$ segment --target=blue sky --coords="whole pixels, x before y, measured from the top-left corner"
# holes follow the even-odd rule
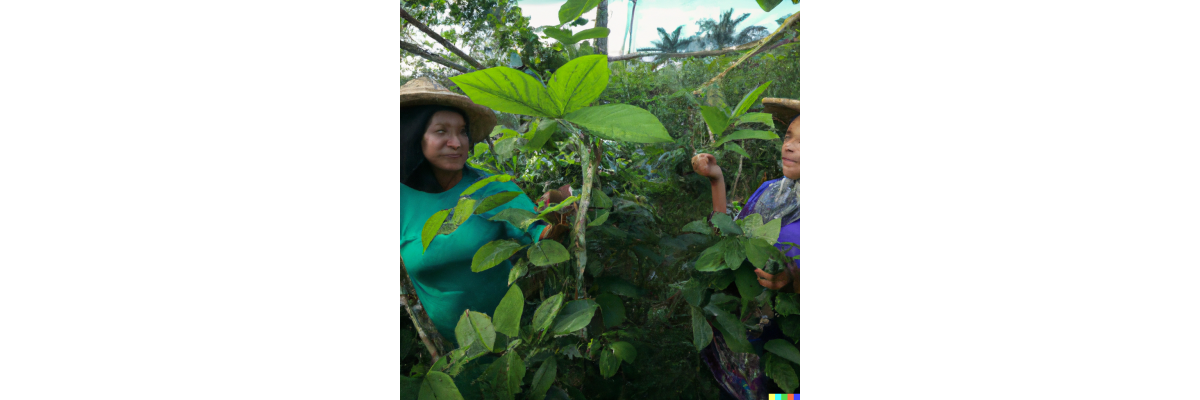
[[[639,0],[637,6],[634,26],[634,48],[652,47],[652,42],[659,39],[656,28],[661,26],[670,33],[676,27],[684,25],[682,36],[688,36],[697,32],[696,21],[705,18],[717,19],[722,10],[734,9],[734,18],[746,13],[751,14],[738,28],[759,24],[773,31],[778,27],[776,19],[799,11],[800,7],[789,0],[784,0],[770,13],[763,12],[755,0]],[[530,26],[556,25],[558,9],[566,0],[518,0],[518,5],[522,8],[523,14],[532,18]],[[610,36],[609,55],[616,55],[620,50],[620,45],[628,20],[630,0],[609,0],[609,27],[612,32]],[[593,10],[583,16],[589,19],[588,28],[594,23],[595,11]]]

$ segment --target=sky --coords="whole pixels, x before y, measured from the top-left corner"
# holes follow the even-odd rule
[[[696,22],[703,18],[717,19],[723,10],[734,9],[733,17],[737,17],[745,13],[751,14],[745,21],[738,25],[739,29],[753,25],[761,25],[773,32],[779,25],[774,20],[798,11],[800,7],[789,0],[785,0],[769,13],[763,12],[755,0],[640,0],[637,5],[634,28],[634,48],[653,47],[652,41],[659,40],[656,28],[662,27],[669,33],[679,26],[684,25],[681,37],[689,36],[696,33],[698,29]],[[558,9],[566,0],[517,0],[523,14],[532,18],[530,25],[534,27],[558,24]],[[627,0],[609,0],[609,55],[615,55],[620,51],[622,38],[627,25],[631,3]],[[587,28],[594,26],[595,13],[593,9],[583,16],[589,20]],[[579,31],[581,27],[574,27],[573,31]]]

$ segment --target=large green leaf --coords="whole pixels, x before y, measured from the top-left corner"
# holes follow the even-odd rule
[[[526,372],[526,368],[521,358],[517,356],[516,352],[508,352],[490,365],[480,378],[482,391],[485,399],[512,400],[516,398],[516,394],[522,392],[521,387]]]
[[[511,286],[507,293],[500,302],[495,311],[493,320],[496,331],[504,334],[510,337],[517,337],[519,333],[519,325],[524,306],[524,296],[519,286]]]
[[[724,263],[731,269],[737,270],[742,264],[746,257],[741,241],[736,238],[726,238],[722,240],[724,251]]]
[[[529,261],[536,266],[547,266],[559,263],[570,259],[570,255],[565,247],[557,241],[545,239],[547,240],[541,240],[530,248],[528,252]]]
[[[602,27],[598,28],[593,28],[584,30],[574,34],[571,38],[571,42],[565,44],[573,44],[584,40],[591,39],[604,38],[610,36],[610,30],[607,28]]]
[[[737,124],[750,123],[759,123],[767,125],[769,127],[774,127],[773,122],[772,115],[767,113],[747,113],[738,118]]]
[[[509,182],[514,178],[509,175],[492,175],[474,182],[459,195],[461,197],[465,197],[469,196],[480,189],[493,182]]]
[[[712,327],[707,321],[701,309],[694,307],[690,307],[692,320],[693,338],[693,343],[698,350],[702,350],[709,345],[713,337]]]
[[[610,293],[603,293],[596,296],[596,301],[601,310],[605,327],[608,328],[616,326],[622,323],[625,319],[625,310],[623,302],[618,296]]]
[[[553,135],[557,131],[558,123],[556,120],[544,119],[538,124],[537,129],[526,135],[526,137],[529,141],[523,150],[530,151],[535,151],[541,149],[544,145]]]
[[[549,37],[565,44],[570,44],[573,35],[570,29],[554,27],[545,27],[542,32]]]
[[[778,251],[773,246],[763,239],[755,238],[744,238],[744,246],[747,257],[756,268],[763,268],[767,263],[773,252]]]
[[[732,140],[756,139],[773,140],[778,140],[779,136],[771,132],[758,130],[738,130],[723,137],[713,144],[714,148],[721,146],[723,144]]]
[[[794,340],[799,340],[799,314],[796,315],[776,318],[783,333]]]
[[[711,106],[701,106],[701,114],[708,127],[712,132],[712,134],[718,137],[725,131],[729,123],[728,118],[723,111],[719,108]],[[715,143],[713,147],[717,147]]]
[[[450,79],[474,102],[501,112],[541,117],[559,117],[561,108],[551,97],[548,90],[532,76],[508,67],[498,66],[452,77]]]
[[[465,309],[459,320],[455,329],[455,335],[460,348],[466,348],[475,343],[481,344],[485,349],[490,350],[494,348],[496,336],[495,329],[490,318],[486,314]]]
[[[785,391],[791,393],[799,386],[799,377],[794,368],[784,359],[773,354],[766,354],[765,364],[765,375],[773,380]]]
[[[591,227],[598,226],[602,225],[608,218],[610,214],[608,210],[605,210],[600,213],[596,219],[588,223],[587,226]]]
[[[800,362],[800,356],[798,348],[794,345],[782,339],[772,339],[764,345],[764,349],[776,354],[794,363],[799,364]]]
[[[519,260],[510,271],[508,281],[508,285],[512,285],[515,281],[526,275],[528,271],[528,261],[524,259]]]
[[[433,239],[438,233],[443,223],[451,210],[443,210],[436,213],[427,220],[422,230],[422,237],[423,251],[427,250],[429,245]]]
[[[739,235],[743,234],[741,229],[732,219],[728,214],[720,213],[713,214],[711,221],[713,226],[719,229],[724,233],[728,235]]]
[[[636,360],[637,352],[633,345],[624,341],[619,341],[608,345],[616,356],[627,363],[631,364]]]
[[[429,371],[422,382],[418,400],[463,400],[463,397],[457,388],[452,378],[447,374],[437,371]]]
[[[585,13],[596,7],[600,2],[600,0],[567,0],[560,8],[558,14],[560,25],[569,23],[579,18]]]
[[[635,106],[624,104],[610,104],[583,108],[566,115],[564,119],[588,129],[594,135],[605,139],[624,142],[645,143],[674,142],[660,121],[652,114],[645,110]]]
[[[733,111],[732,117],[738,117],[745,113],[758,99],[759,96],[769,87],[772,82],[768,81],[759,86],[754,90],[746,94]]]
[[[776,302],[773,310],[778,314],[782,316],[795,315],[799,313],[799,299],[797,293],[784,293],[780,292],[776,298]]]
[[[496,153],[501,160],[511,159],[515,154],[518,148],[523,147],[523,145],[527,143],[523,138],[514,138],[510,139],[506,139],[494,142]]]
[[[507,208],[488,219],[491,221],[505,221],[517,228],[522,229],[526,228],[529,224],[538,219],[538,214],[519,208]]]
[[[615,375],[619,368],[621,360],[611,351],[602,351],[600,357],[599,364],[602,377],[606,378],[610,378]]]
[[[558,293],[543,301],[535,311],[532,323],[533,328],[537,331],[545,330],[549,328],[556,318],[562,306],[564,294]]]
[[[714,302],[703,309],[710,314],[715,315],[718,329],[722,332],[723,338],[730,349],[736,352],[747,353],[753,353],[754,350],[747,338],[747,329],[736,317],[720,307]]]
[[[752,269],[748,268],[740,268],[735,273],[735,281],[741,301],[743,313],[746,312],[749,303],[765,289],[763,286],[758,283],[758,277]]]
[[[547,392],[556,378],[557,368],[557,358],[552,356],[545,360],[536,372],[533,378],[528,395],[530,400],[544,400]]]
[[[712,234],[713,232],[707,221],[703,220],[697,220],[689,223],[684,226],[682,230],[685,232],[691,232],[703,234]]]
[[[731,142],[727,142],[724,144],[724,148],[729,151],[732,151],[736,153],[741,155],[746,158],[751,158],[749,154],[742,147],[735,143]]]
[[[750,236],[761,239],[772,245],[776,244],[781,230],[782,218],[776,218],[761,225],[750,231]]]
[[[473,215],[477,201],[473,199],[460,199],[454,210],[454,213],[451,222],[455,225],[461,225],[466,222],[467,218]]]
[[[701,253],[695,264],[695,268],[697,271],[710,272],[729,268],[723,263],[724,257],[724,240],[710,247]]]
[[[556,212],[567,206],[576,202],[579,198],[576,196],[570,196],[562,201],[542,211],[538,216],[543,217],[553,212]]]
[[[408,399],[419,398],[421,387],[423,382],[423,378],[413,378],[401,375],[400,378],[400,390],[401,398]]]
[[[765,12],[769,12],[773,10],[776,6],[782,2],[782,0],[757,0],[758,4],[759,4],[761,9]]]
[[[610,197],[600,190],[591,190],[591,200],[589,204],[589,208],[597,208],[604,209],[612,207],[613,203]]]
[[[563,335],[571,333],[583,328],[591,321],[598,306],[595,301],[588,299],[576,300],[566,303],[556,319],[551,332],[555,335]]]
[[[484,245],[477,251],[473,257],[471,267],[473,272],[481,272],[487,270],[500,264],[526,246],[514,240],[506,240],[495,240]]]
[[[685,284],[682,290],[682,294],[685,300],[691,305],[696,307],[700,307],[704,306],[707,300],[707,284],[702,278],[693,278]]]
[[[485,213],[510,201],[523,193],[515,191],[511,191],[509,192],[503,192],[492,195],[482,200],[474,210],[475,215]]]
[[[744,232],[748,235],[752,237],[757,237],[755,233],[762,225],[762,218],[760,214],[755,213],[748,215],[740,220],[743,223],[742,228]]]

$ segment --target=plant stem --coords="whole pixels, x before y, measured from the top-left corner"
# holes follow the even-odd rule
[[[581,157],[581,164],[583,168],[583,182],[580,197],[577,203],[576,220],[574,226],[576,257],[578,261],[578,266],[575,298],[579,299],[583,291],[584,275],[587,264],[586,230],[587,218],[593,181],[598,162],[598,154],[592,154],[594,150],[587,135],[572,127],[577,142]],[[564,125],[571,126],[569,123]]]
[[[426,347],[432,358],[432,362],[436,362],[442,354],[445,354],[445,339],[438,334],[431,320],[421,304],[407,272],[401,256],[400,272],[401,286],[401,306],[407,309],[419,337]]]

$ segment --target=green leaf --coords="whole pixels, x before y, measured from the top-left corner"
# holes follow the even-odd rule
[[[524,306],[524,296],[519,286],[511,286],[507,293],[501,300],[494,313],[494,320],[495,330],[510,337],[517,337],[519,333],[519,325]]]
[[[418,398],[423,381],[423,378],[413,378],[401,375],[400,380],[400,384],[401,398],[408,399]]]
[[[637,286],[628,281],[618,277],[608,276],[599,278],[595,281],[595,285],[599,288],[599,292],[606,292],[628,297],[635,298],[640,296]]]
[[[610,35],[610,30],[607,28],[602,27],[598,28],[592,28],[581,31],[573,35],[569,44],[573,44],[585,40],[590,39],[605,38]]]
[[[772,245],[776,244],[781,230],[782,218],[777,218],[760,225],[749,232],[752,237],[761,239]]]
[[[610,348],[616,356],[627,363],[631,364],[636,360],[637,352],[633,345],[624,341],[618,341],[609,345]]]
[[[748,304],[766,288],[758,283],[758,277],[752,269],[748,268],[740,268],[735,273],[735,282],[740,296],[743,313],[746,312]]]
[[[600,214],[596,219],[588,223],[587,226],[592,227],[601,225],[608,219],[609,215],[609,211],[605,210],[600,213]]]
[[[561,244],[554,240],[541,240],[530,248],[528,252],[529,262],[537,266],[548,266],[569,260],[570,256],[566,248]]]
[[[752,237],[758,237],[755,233],[762,225],[762,218],[760,214],[754,213],[756,214],[750,214],[740,220],[743,222],[742,228],[744,232]]]
[[[555,320],[562,306],[564,297],[562,293],[558,293],[542,302],[535,311],[532,323],[533,328],[537,331],[542,331],[548,329]]]
[[[453,379],[447,374],[437,371],[429,371],[422,382],[418,400],[463,400],[463,397],[455,385]]]
[[[773,380],[785,391],[790,393],[795,391],[799,384],[799,377],[794,368],[785,360],[772,354],[767,354],[765,370],[765,375]]]
[[[779,322],[779,326],[783,333],[794,340],[799,340],[799,316],[797,315],[785,317],[776,317]]]
[[[779,292],[776,298],[776,303],[773,309],[776,313],[782,316],[795,315],[799,315],[799,299],[797,293],[785,293]]]
[[[736,270],[740,267],[745,259],[745,254],[740,240],[736,237],[726,237],[720,244],[723,248],[724,262],[729,269]]]
[[[727,142],[724,146],[726,150],[735,152],[741,155],[746,158],[751,158],[747,152],[743,148],[737,144],[732,142]]]
[[[746,94],[733,111],[732,117],[738,117],[745,113],[758,99],[759,96],[769,87],[772,82],[768,81],[759,86],[751,92]]]
[[[510,272],[508,280],[508,285],[512,285],[515,281],[526,275],[528,271],[528,262],[526,259],[522,259],[514,265]]]
[[[709,235],[713,233],[713,231],[706,220],[697,220],[687,224],[683,228],[683,232],[691,232]]]
[[[516,398],[516,394],[522,392],[521,388],[526,372],[526,368],[523,362],[515,352],[508,352],[492,363],[479,379],[482,384],[480,389],[491,398],[507,400],[512,400]]]
[[[512,138],[510,139],[505,139],[495,142],[494,145],[496,150],[496,154],[502,159],[510,159],[515,155],[514,153],[525,143],[524,139],[516,138]]]
[[[621,324],[625,319],[625,310],[623,302],[618,296],[610,293],[603,293],[596,296],[596,301],[600,307],[602,314],[605,327],[610,328]]]
[[[484,348],[490,351],[494,348],[496,336],[495,329],[490,318],[486,314],[474,311],[464,310],[455,329],[455,335],[460,348],[466,348],[476,343],[480,344]]]
[[[700,307],[704,306],[707,300],[707,285],[701,278],[693,278],[687,282],[682,290],[682,294],[685,300],[691,305],[696,307]]]
[[[736,224],[729,215],[722,213],[716,213],[711,219],[713,226],[719,229],[724,233],[728,235],[739,235],[743,234],[742,230]]]
[[[755,238],[745,238],[745,250],[747,257],[756,268],[763,268],[766,264],[773,251],[778,251],[774,247],[763,239]]]
[[[692,320],[693,338],[693,342],[697,350],[702,350],[711,343],[713,336],[712,328],[706,319],[702,311],[697,306],[690,307]]]
[[[798,364],[800,363],[800,358],[799,349],[791,343],[781,339],[774,339],[767,342],[763,348],[782,357],[791,362]]]
[[[473,102],[493,109],[497,111],[530,116],[554,118],[560,116],[560,107],[551,97],[548,90],[533,77],[512,68],[499,66],[455,76],[450,78]]]
[[[423,251],[427,250],[432,240],[437,234],[450,211],[451,210],[443,210],[436,213],[427,220],[422,230],[422,237]]]
[[[557,362],[555,357],[549,357],[544,361],[536,372],[533,378],[528,396],[532,400],[544,400],[547,392],[556,378],[557,368]]]
[[[708,287],[711,289],[719,291],[725,289],[731,283],[735,280],[734,275],[734,271],[730,270],[727,268],[724,270],[719,272],[714,278],[712,282]]]
[[[738,119],[737,124],[750,123],[759,123],[767,125],[769,127],[774,127],[773,122],[772,115],[767,113],[748,113],[743,115]]]
[[[730,268],[722,262],[724,258],[724,250],[723,241],[710,247],[701,253],[695,264],[696,271],[711,272]]]
[[[771,132],[758,130],[738,130],[723,137],[713,144],[712,147],[716,148],[727,142],[734,140],[755,139],[774,140],[778,140],[779,136]]]
[[[488,219],[491,221],[505,221],[519,229],[523,229],[529,225],[533,221],[538,219],[538,214],[519,208],[507,208]]]
[[[490,196],[482,200],[474,211],[474,214],[482,214],[487,212],[509,202],[509,201],[524,193],[515,191],[508,192],[501,192]]]
[[[776,6],[782,2],[782,0],[756,0],[764,12],[769,12],[773,10]]]
[[[571,41],[573,35],[570,29],[553,27],[547,27],[541,32],[549,37],[565,44]]]
[[[485,271],[502,263],[517,252],[525,247],[527,247],[514,240],[495,240],[484,245],[477,251],[473,257],[471,267],[473,272],[480,272]]]
[[[605,379],[610,378],[615,375],[620,365],[621,360],[611,351],[602,351],[599,362],[601,374]]]
[[[570,301],[564,305],[562,310],[555,320],[552,332],[555,335],[563,335],[571,333],[583,328],[591,321],[598,306],[595,301],[587,299]]]
[[[575,202],[579,199],[577,196],[570,196],[561,202],[554,205],[542,211],[537,217],[544,217],[550,213],[555,212]]]
[[[658,118],[649,112],[636,106],[624,104],[608,104],[583,108],[566,115],[564,119],[588,129],[593,135],[610,140],[634,143],[649,143],[674,142]]]
[[[460,199],[456,207],[455,207],[451,223],[452,223],[456,226],[461,225],[473,214],[477,201],[473,199]]]
[[[487,185],[493,182],[509,182],[514,178],[509,175],[493,175],[479,180],[475,182],[462,192],[459,196],[462,197],[467,197]]]
[[[719,108],[711,106],[701,106],[701,114],[709,129],[715,136],[720,137],[727,127],[729,123],[728,118],[723,111]],[[714,144],[714,147],[718,146],[720,142],[718,144]]]
[[[726,343],[730,349],[736,352],[747,353],[753,353],[754,350],[747,338],[747,329],[738,319],[727,311],[718,307],[717,304],[710,304],[703,309],[707,312],[716,316],[717,325],[721,332]]]
[[[589,204],[589,208],[599,208],[603,209],[612,207],[613,203],[610,197],[600,190],[591,190],[591,200]]]
[[[554,120],[542,120],[538,125],[537,129],[526,135],[526,137],[529,141],[524,148],[525,151],[535,151],[541,149],[544,145],[553,135],[557,131],[558,123]]]
[[[567,0],[560,8],[558,14],[560,25],[569,23],[579,18],[585,13],[596,7],[599,4],[600,0]]]

